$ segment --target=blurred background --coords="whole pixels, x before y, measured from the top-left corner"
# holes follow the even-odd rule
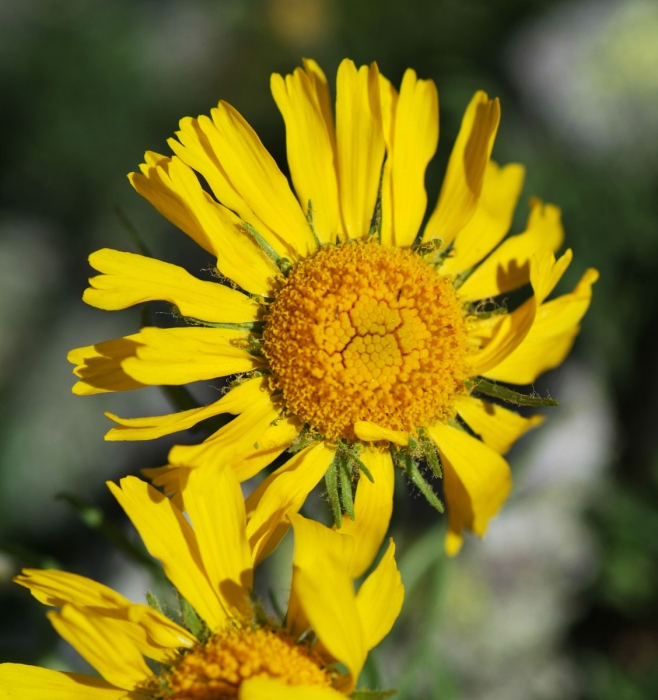
[[[115,212],[118,206],[136,226],[155,256],[198,271],[210,261],[134,192],[124,176],[138,165],[146,148],[167,153],[166,141],[182,116],[206,113],[221,97],[238,107],[285,170],[284,125],[269,92],[270,72],[290,72],[305,55],[318,60],[332,80],[341,57],[373,62],[398,85],[407,66],[438,83],[441,111],[441,144],[426,181],[433,202],[465,106],[476,88],[501,97],[503,116],[493,157],[500,162],[520,161],[527,166],[527,180],[514,229],[521,232],[533,193],[562,207],[568,244],[576,253],[563,289],[570,288],[589,265],[602,271],[591,308],[569,361],[536,384],[562,402],[542,428],[523,440],[510,455],[516,483],[514,494],[482,543],[471,538],[458,558],[449,562],[442,554],[443,521],[401,480],[393,525],[407,596],[404,613],[365,669],[362,685],[399,688],[399,699],[484,700],[638,700],[658,697],[658,408],[658,323],[658,4],[653,0],[404,0],[1,0],[0,11],[0,305],[0,659],[85,671],[86,665],[50,628],[41,605],[10,580],[22,566],[58,566],[102,580],[137,601],[152,583],[149,572],[115,544],[137,539],[102,482],[165,463],[170,440],[142,443],[105,443],[106,409],[126,416],[162,413],[171,408],[158,389],[85,398],[72,396],[68,349],[135,332],[140,325],[139,309],[112,314],[85,307],[80,298],[88,276],[87,254],[102,246],[136,250]],[[277,596],[285,600],[291,543],[287,540],[266,568]],[[191,387],[199,400],[208,398],[207,387]]]

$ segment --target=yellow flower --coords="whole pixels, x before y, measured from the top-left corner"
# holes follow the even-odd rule
[[[184,627],[150,606],[132,603],[108,587],[81,576],[57,570],[26,570],[15,579],[43,603],[60,609],[47,614],[55,629],[98,671],[105,680],[18,664],[0,664],[0,699],[41,700],[98,700],[164,698],[172,700],[217,700],[234,697],[243,700],[329,700],[351,694],[368,652],[388,633],[400,611],[404,593],[395,560],[393,541],[379,564],[355,594],[348,563],[359,542],[297,514],[291,516],[295,537],[292,584],[285,625],[266,617],[260,606],[252,604],[253,568],[262,555],[262,533],[249,532],[240,485],[231,467],[213,473],[209,470],[194,470],[186,489],[186,503],[194,528],[170,499],[134,476],[123,479],[120,486],[108,485],[139,532],[149,552],[163,563],[164,572],[186,602],[188,626]],[[157,663],[159,671],[146,664],[145,657]],[[338,670],[339,661],[347,672]]]
[[[518,163],[500,167],[489,159],[500,118],[499,102],[478,91],[468,105],[435,208],[422,228],[427,202],[423,178],[438,141],[438,96],[433,82],[406,71],[399,93],[374,65],[358,68],[346,59],[338,69],[335,128],[326,77],[313,60],[289,76],[272,75],[272,92],[286,124],[288,160],[296,196],[253,130],[235,109],[222,101],[208,116],[182,119],[176,139],[169,139],[172,157],[147,152],[141,172],[129,175],[134,188],[216,259],[217,281],[197,279],[179,267],[144,256],[104,249],[91,255],[90,264],[99,272],[83,296],[87,303],[110,311],[157,299],[171,302],[189,327],[144,328],[137,334],[71,351],[78,395],[134,389],[147,385],[177,385],[241,373],[244,379],[215,403],[171,415],[131,419],[109,415],[118,425],[107,434],[108,440],[143,440],[184,430],[209,417],[229,413],[238,416],[201,444],[174,446],[167,466],[147,474],[170,494],[180,494],[189,472],[199,466],[230,463],[241,481],[254,476],[288,448],[300,452],[266,482],[303,480],[310,491],[324,475],[338,525],[361,534],[362,554],[352,573],[362,574],[382,542],[392,509],[393,464],[399,465],[439,510],[443,509],[417,465],[424,463],[441,476],[448,509],[447,551],[458,552],[464,528],[481,536],[511,490],[511,475],[503,455],[520,436],[541,421],[541,416],[526,418],[480,397],[493,394],[516,403],[533,402],[492,383],[529,384],[541,373],[560,364],[572,346],[598,273],[589,269],[571,293],[546,301],[570,262],[570,249],[556,261],[554,253],[564,241],[559,208],[533,199],[526,231],[506,239],[525,173]],[[530,283],[533,294],[516,308],[506,309],[504,294]],[[318,440],[327,450],[309,459]],[[306,494],[299,493],[289,509],[299,508]]]

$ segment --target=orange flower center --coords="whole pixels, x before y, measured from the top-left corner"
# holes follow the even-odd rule
[[[223,700],[237,697],[242,681],[253,678],[267,678],[276,679],[285,684],[294,685],[331,686],[331,674],[320,665],[307,647],[295,644],[293,640],[269,629],[260,628],[255,630],[230,629],[216,636],[211,637],[208,642],[183,655],[162,678],[167,683],[166,699],[171,700]]]
[[[274,388],[281,390],[287,408],[327,438],[354,439],[353,423],[367,420],[389,429],[408,431],[454,415],[453,399],[464,387],[467,340],[465,319],[450,277],[441,276],[415,252],[366,242],[324,247],[293,270],[270,307],[263,336],[263,349],[272,371]]]

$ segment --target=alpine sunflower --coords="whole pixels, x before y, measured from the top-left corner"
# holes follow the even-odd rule
[[[186,486],[186,503],[194,528],[172,501],[135,476],[109,486],[137,529],[150,553],[162,563],[164,571],[181,596],[181,622],[166,617],[154,597],[149,605],[135,604],[110,588],[85,577],[58,570],[26,570],[14,580],[29,589],[40,602],[60,609],[47,614],[54,627],[105,679],[18,664],[0,664],[0,698],[24,700],[144,700],[156,698],[171,700],[328,700],[343,698],[352,692],[369,650],[379,643],[390,630],[401,609],[404,592],[395,560],[393,541],[380,562],[355,594],[347,563],[358,544],[353,538],[292,513],[295,542],[292,585],[285,622],[268,617],[252,597],[253,567],[265,555],[263,545],[271,531],[247,526],[245,504],[235,472],[229,467],[215,472],[197,469]]]
[[[272,75],[271,88],[286,125],[288,163],[296,195],[252,128],[234,108],[223,101],[206,116],[182,119],[176,137],[168,140],[174,156],[147,152],[140,173],[129,174],[130,182],[155,208],[216,258],[217,280],[200,280],[177,266],[145,256],[105,249],[91,254],[90,264],[102,274],[92,278],[83,300],[108,311],[158,299],[172,303],[188,327],[143,328],[136,334],[71,351],[78,394],[135,389],[147,385],[176,385],[238,374],[242,378],[217,402],[170,415],[128,419],[108,414],[118,425],[107,433],[108,440],[145,440],[184,430],[207,418],[228,413],[238,416],[200,444],[173,446],[167,466],[147,472],[153,483],[178,494],[193,468],[229,462],[241,481],[252,477],[287,449],[300,450],[320,441],[327,446],[324,465],[315,464],[313,486],[324,476],[336,521],[350,532],[361,527],[364,549],[357,575],[365,569],[383,540],[391,514],[394,464],[400,466],[438,510],[443,508],[418,465],[441,477],[448,510],[447,551],[453,554],[460,550],[464,528],[482,536],[512,488],[509,466],[502,456],[521,435],[542,421],[541,415],[527,418],[482,397],[490,396],[519,405],[541,405],[542,401],[494,383],[529,384],[541,373],[560,364],[574,343],[598,273],[589,268],[571,293],[546,301],[572,259],[569,249],[556,261],[554,253],[564,241],[559,208],[533,198],[525,232],[505,239],[524,180],[524,168],[516,163],[501,167],[489,159],[500,119],[499,102],[478,91],[467,107],[436,205],[423,227],[426,209],[425,171],[438,142],[438,96],[434,83],[407,69],[398,92],[374,64],[358,68],[345,59],[337,71],[335,125],[326,77],[316,62],[307,59],[291,76]],[[507,309],[504,295],[529,284],[529,299]],[[270,477],[268,484],[291,471],[288,463]],[[297,473],[307,469],[303,460],[295,462]]]

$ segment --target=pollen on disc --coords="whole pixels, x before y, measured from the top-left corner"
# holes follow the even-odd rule
[[[242,682],[255,677],[276,679],[287,685],[331,686],[331,674],[322,667],[312,650],[273,630],[262,628],[254,630],[233,628],[212,637],[204,644],[185,654],[162,676],[163,686],[167,691],[163,694],[156,692],[156,696],[173,700],[223,700],[237,697]]]
[[[281,391],[287,408],[328,438],[354,439],[353,424],[358,421],[371,421],[389,429],[408,431],[454,415],[454,397],[464,389],[467,336],[465,318],[451,279],[441,275],[413,251],[355,242],[324,247],[293,270],[270,307],[265,326],[263,349],[271,369],[273,387]]]

